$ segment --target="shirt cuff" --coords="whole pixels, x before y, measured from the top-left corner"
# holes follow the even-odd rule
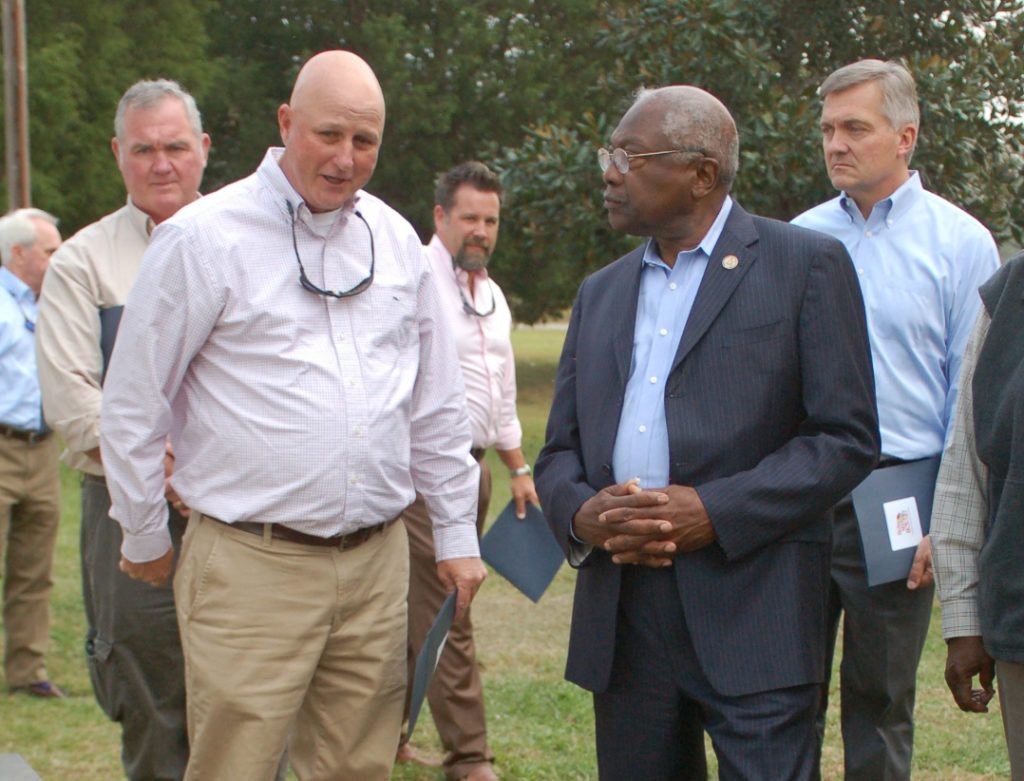
[[[972,599],[952,599],[950,600],[941,600],[941,607],[942,635],[944,639],[968,636],[982,636],[980,617],[977,602]]]
[[[569,530],[569,535],[570,539],[568,560],[571,566],[576,567],[581,566],[593,551],[595,546],[582,540],[576,536],[570,521]]]
[[[165,525],[160,530],[148,533],[134,534],[124,530],[121,552],[124,558],[133,563],[143,563],[156,560],[165,555],[173,547],[169,531]]]

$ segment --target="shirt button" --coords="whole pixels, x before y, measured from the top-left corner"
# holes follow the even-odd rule
[[[345,340],[345,335],[343,334],[339,334],[338,337],[338,341],[340,342],[344,342]]]
[[[868,230],[865,234],[867,237],[871,237],[872,235],[872,231]]]
[[[362,433],[362,431],[360,427],[356,427],[354,430],[354,435],[359,437]]]
[[[660,335],[665,336],[668,334],[668,330],[664,328],[663,328],[659,330]]]
[[[669,289],[672,290],[676,290],[677,286],[677,283],[673,282],[669,284]]]
[[[647,432],[646,431],[646,427],[645,425],[641,425],[638,427],[638,431],[641,433]]]
[[[351,478],[351,482],[354,486],[355,485],[359,483],[359,479],[356,475]]]
[[[356,386],[356,380],[352,379],[350,379],[349,382],[349,386],[354,387]]]
[[[649,381],[651,382],[649,383],[656,384],[657,382],[657,377],[655,376],[651,376]]]

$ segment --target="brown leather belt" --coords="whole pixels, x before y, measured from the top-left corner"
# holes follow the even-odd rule
[[[0,435],[32,444],[40,442],[51,436],[52,431],[30,431],[13,428],[4,424],[0,424]]]
[[[270,536],[274,539],[321,547],[335,547],[345,550],[356,548],[397,521],[398,517],[394,519],[371,526],[361,528],[349,533],[336,535],[329,537],[321,537],[307,534],[277,523],[241,522],[228,523],[204,514],[203,517],[255,535],[264,536],[265,527],[270,527]]]

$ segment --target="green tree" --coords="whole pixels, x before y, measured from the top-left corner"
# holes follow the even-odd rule
[[[972,0],[954,5],[924,0],[867,0],[861,3],[824,5],[810,0],[769,0],[757,3],[727,0],[648,0],[642,7],[620,2],[605,3],[594,32],[593,56],[608,65],[603,78],[588,91],[592,105],[617,119],[637,87],[681,83],[699,85],[721,98],[736,117],[741,139],[741,169],[734,190],[739,200],[752,211],[785,219],[835,194],[825,174],[817,124],[820,108],[815,87],[834,68],[864,57],[903,58],[917,78],[922,108],[921,139],[913,162],[929,187],[963,206],[988,225],[999,240],[1020,242],[1024,236],[1024,203],[1019,198],[1023,154],[1020,118],[1024,112],[1024,4],[1018,0]],[[606,140],[608,126],[587,115],[566,115],[556,122],[535,124],[520,145],[504,148],[497,162],[508,180],[518,228],[505,244],[504,264],[527,269],[531,258],[545,258],[543,295],[530,275],[517,274],[508,282],[519,316],[530,320],[568,305],[582,274],[608,263],[622,247],[596,226],[605,218],[596,205],[600,182],[596,179],[593,148]],[[558,138],[545,153],[537,140]],[[579,190],[583,182],[593,183],[594,193]]]
[[[511,0],[465,3],[458,0],[354,0],[342,4],[332,0],[280,2],[269,12],[263,0],[219,0],[206,18],[213,49],[221,59],[221,80],[207,105],[212,131],[223,136],[209,174],[211,183],[223,183],[248,173],[257,164],[267,145],[280,143],[276,125],[276,107],[286,100],[299,65],[314,52],[330,48],[346,48],[361,54],[375,70],[384,90],[388,115],[380,161],[369,188],[410,217],[425,238],[431,232],[433,182],[438,173],[465,159],[485,157],[488,149],[519,143],[525,123],[561,117],[578,93],[574,79],[600,68],[590,52],[577,44],[576,31],[592,26],[599,0]]]
[[[30,136],[34,204],[59,216],[65,236],[121,205],[126,194],[110,148],[116,104],[124,90],[137,79],[165,77],[178,80],[201,100],[214,66],[206,58],[207,42],[203,17],[205,0],[164,0],[160,3],[133,2],[129,0],[71,3],[60,0],[33,0],[27,7]]]

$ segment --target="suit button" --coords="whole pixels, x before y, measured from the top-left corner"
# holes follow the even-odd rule
[[[612,470],[611,465],[607,464],[601,464],[601,469],[602,473],[606,475],[610,475]]]

